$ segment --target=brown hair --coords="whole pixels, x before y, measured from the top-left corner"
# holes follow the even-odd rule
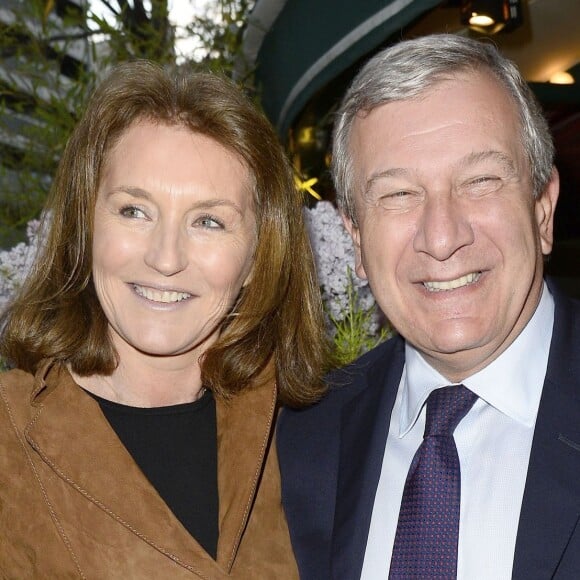
[[[145,60],[119,64],[93,94],[84,114],[67,143],[45,208],[50,218],[46,240],[23,287],[3,316],[4,328],[0,348],[5,357],[16,366],[33,373],[42,359],[52,358],[68,363],[77,375],[110,374],[118,364],[117,354],[108,335],[108,322],[99,303],[92,282],[92,247],[93,215],[102,168],[108,152],[128,128],[140,118],[183,127],[210,137],[239,156],[248,167],[253,180],[258,239],[251,281],[243,288],[232,313],[222,322],[219,339],[204,355],[201,374],[204,384],[224,397],[235,393],[261,374],[272,360],[275,366],[280,401],[296,407],[313,402],[323,394],[322,377],[328,354],[320,298],[311,251],[303,224],[300,197],[294,186],[291,169],[269,122],[234,84],[222,76],[206,73],[180,73],[172,75],[161,67]]]

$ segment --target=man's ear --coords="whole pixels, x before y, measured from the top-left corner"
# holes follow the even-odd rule
[[[542,252],[545,255],[550,255],[553,245],[553,232],[554,216],[559,193],[559,175],[557,169],[554,167],[549,181],[543,192],[538,199],[535,200],[535,216],[538,227]]]
[[[367,279],[366,271],[365,271],[362,258],[360,231],[359,227],[347,216],[343,213],[341,213],[344,226],[350,235],[353,241],[355,253],[355,271],[358,277],[362,279]]]

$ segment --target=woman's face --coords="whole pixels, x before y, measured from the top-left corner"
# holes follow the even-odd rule
[[[132,125],[111,150],[104,165],[96,202],[93,247],[93,278],[98,298],[107,318],[113,342],[121,358],[138,353],[160,357],[181,355],[192,356],[194,361],[215,341],[220,323],[228,313],[250,275],[257,238],[249,171],[237,156],[210,138],[181,127],[157,124],[144,120]]]

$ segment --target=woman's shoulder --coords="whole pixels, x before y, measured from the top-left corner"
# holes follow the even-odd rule
[[[13,369],[4,372],[0,372],[0,406],[4,408],[0,416],[0,421],[4,422],[6,418],[5,414],[14,421],[18,417],[30,414],[31,401],[31,397],[34,387],[34,375],[19,369]]]
[[[20,391],[27,388],[32,389],[34,382],[34,375],[26,371],[19,369],[11,369],[0,372],[0,389],[5,390],[11,390],[16,389]]]

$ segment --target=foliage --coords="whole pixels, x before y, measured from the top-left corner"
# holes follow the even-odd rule
[[[43,0],[17,3],[11,18],[0,23],[1,34],[2,74],[0,78],[0,143],[1,167],[0,180],[3,203],[0,207],[0,247],[7,247],[17,240],[16,232],[23,238],[27,222],[36,217],[43,202],[64,141],[75,120],[75,107],[82,98],[82,82],[72,83],[74,76],[84,81],[86,71],[67,55],[73,51],[72,41],[68,43],[56,37],[57,20],[47,11]],[[73,23],[71,14],[63,14],[63,20],[76,31],[78,27]]]
[[[329,318],[333,326],[333,333],[336,359],[339,365],[346,365],[387,339],[391,334],[389,326],[385,323],[376,324],[376,306],[365,308],[361,303],[361,297],[356,288],[351,269],[347,268],[348,279],[346,287],[346,302],[342,306],[338,315],[329,314]]]
[[[208,7],[205,14],[200,15],[184,28],[183,32],[187,38],[193,39],[198,47],[193,56],[195,61],[204,68],[223,73],[233,77],[233,70],[237,60],[241,55],[242,33],[249,14],[255,4],[255,0],[216,0]],[[240,79],[244,84],[249,85],[251,79]]]
[[[102,4],[108,9],[108,14],[100,16],[90,11],[85,24],[85,30],[88,35],[103,37],[102,43],[107,47],[108,57],[112,63],[134,58],[147,58],[163,64],[169,64],[175,61],[174,35],[169,19],[168,0],[154,0],[148,3],[141,0],[101,0]],[[146,4],[151,5],[148,10]]]
[[[339,363],[346,364],[372,348],[389,336],[391,332],[389,325],[378,308],[367,282],[356,277],[353,273],[355,265],[355,255],[351,238],[344,227],[340,216],[333,204],[327,201],[320,201],[314,207],[305,209],[305,218],[316,262],[319,280],[327,319],[328,331],[334,342],[335,352]]]
[[[232,72],[235,57],[241,45],[241,26],[254,2],[250,0],[216,0],[208,9],[180,32],[171,25],[168,14],[168,0],[100,0],[105,9],[102,14],[87,11],[79,6],[53,0],[28,0],[13,4],[11,21],[0,21],[0,53],[3,58],[0,67],[0,236],[0,248],[10,247],[25,239],[26,224],[39,215],[67,138],[78,119],[92,90],[105,71],[117,62],[133,58],[147,58],[168,66],[198,66]],[[175,48],[175,41],[180,34],[190,35],[200,49],[192,56],[179,55]]]

